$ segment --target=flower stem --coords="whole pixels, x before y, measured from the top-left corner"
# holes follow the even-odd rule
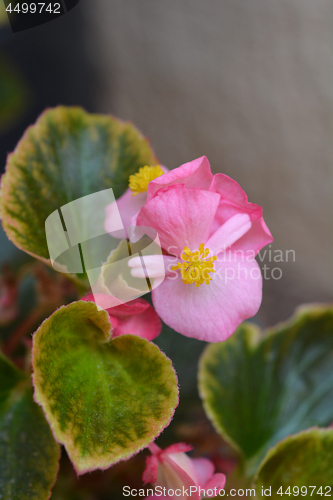
[[[10,356],[14,351],[24,336],[25,336],[31,332],[43,313],[43,307],[38,307],[27,316],[10,337],[4,345],[2,349],[3,353],[7,356]]]

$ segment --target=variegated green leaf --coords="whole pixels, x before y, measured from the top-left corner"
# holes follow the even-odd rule
[[[94,303],[81,301],[61,308],[43,323],[34,335],[33,348],[33,359],[35,399],[42,406],[57,440],[64,445],[78,473],[100,468],[104,469],[121,460],[126,459],[148,445],[169,423],[178,402],[178,390],[176,376],[169,359],[153,344],[136,336],[126,335],[110,340],[110,330],[109,317],[106,311],[99,311]]]
[[[260,466],[256,476],[256,489],[258,498],[264,498],[262,491],[271,492],[270,499],[280,499],[288,496],[310,499],[316,499],[320,497],[333,497],[333,429],[318,429],[314,428],[286,438],[269,451]]]
[[[262,335],[258,329],[251,324],[245,323],[225,342],[209,345],[201,358],[199,377],[199,388],[206,412],[218,432],[236,448],[246,460],[249,473],[253,473],[268,449],[287,436],[313,426],[327,426],[333,421],[333,307],[311,306],[300,310],[290,321],[275,328]]]
[[[8,158],[6,172],[2,178],[0,196],[0,208],[3,226],[9,238],[19,248],[48,263],[49,255],[45,232],[45,221],[51,213],[70,202],[99,191],[112,188],[116,199],[128,188],[129,175],[138,171],[140,167],[158,162],[148,142],[133,125],[108,116],[90,114],[79,108],[58,107],[44,112],[33,127],[28,128],[15,150]]]
[[[40,407],[33,401],[31,383],[29,378],[15,368],[10,362],[0,355],[0,500],[47,500],[50,496],[51,489],[55,481],[58,469],[58,463],[60,455],[60,449],[53,437],[49,426]]]

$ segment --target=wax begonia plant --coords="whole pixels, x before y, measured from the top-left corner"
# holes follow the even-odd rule
[[[292,495],[309,498],[331,495],[333,484],[333,404],[333,305],[314,305],[301,308],[291,320],[263,333],[252,323],[239,323],[256,313],[261,301],[262,277],[254,255],[273,239],[263,219],[261,207],[250,203],[238,183],[223,174],[213,174],[205,156],[169,172],[158,161],[147,140],[133,125],[108,116],[92,115],[79,108],[60,107],[47,111],[27,131],[8,159],[0,190],[0,212],[5,233],[17,247],[38,260],[40,272],[36,272],[36,260],[26,260],[0,275],[0,444],[0,498],[7,500],[35,500],[88,498],[121,500],[133,488],[134,496],[149,497],[142,485],[143,449],[150,449],[143,480],[163,489],[149,500],[184,496],[200,500],[204,495],[268,497],[275,500]],[[125,288],[131,272],[141,284],[144,277],[135,253],[144,261],[147,285],[123,304],[97,275],[106,263],[98,245],[110,239],[105,232],[112,209],[96,214],[88,211],[96,240],[90,241],[91,261],[96,267],[87,269],[80,260],[87,240],[73,241],[70,233],[89,217],[82,209],[82,217],[70,219],[74,227],[67,228],[62,208],[89,195],[111,190],[119,206],[123,223],[132,229],[106,251],[112,268],[107,277],[116,279],[123,250],[130,256],[122,281]],[[152,292],[153,306],[141,296],[147,291],[149,278],[160,278],[155,251],[142,255],[141,242],[134,240],[146,228],[159,236],[166,277]],[[53,214],[59,217],[55,233],[66,274],[54,275],[44,223]],[[177,335],[172,329],[194,338],[212,341],[200,356],[198,375],[199,400],[197,390],[184,385],[197,369],[198,357],[191,348],[203,343]],[[93,269],[101,289],[92,296],[88,273]],[[183,403],[175,414],[179,401],[178,378],[172,363],[177,366]],[[178,441],[194,442],[194,458],[185,453],[191,449]],[[25,286],[28,274],[35,287]],[[88,478],[74,477],[90,472]],[[166,331],[156,340],[161,328]]]

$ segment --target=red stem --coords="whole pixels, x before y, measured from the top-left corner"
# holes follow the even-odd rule
[[[40,318],[42,313],[42,308],[37,308],[30,313],[18,327],[3,346],[2,350],[5,355],[10,356],[16,348],[23,337],[32,331],[32,330]]]

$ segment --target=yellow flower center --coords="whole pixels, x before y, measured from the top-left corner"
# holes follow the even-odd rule
[[[180,269],[182,279],[185,284],[190,284],[195,283],[196,287],[198,287],[204,283],[208,285],[213,279],[208,274],[216,271],[213,268],[213,262],[218,259],[215,255],[207,259],[208,254],[211,253],[209,249],[204,247],[204,243],[201,243],[198,250],[192,253],[189,248],[185,247],[181,256],[183,262],[179,262],[170,269],[175,270]]]
[[[130,175],[129,180],[129,187],[133,193],[132,196],[135,196],[140,193],[148,191],[148,186],[151,181],[164,174],[164,172],[160,165],[152,166],[145,166],[140,168],[136,174]]]

